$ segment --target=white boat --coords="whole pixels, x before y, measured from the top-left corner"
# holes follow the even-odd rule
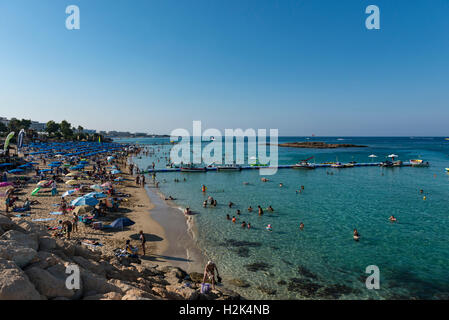
[[[330,165],[332,166],[330,167],[335,168],[344,168],[346,167],[345,164],[339,163],[341,162],[337,162]]]
[[[309,169],[307,170],[315,169],[317,165],[309,163],[306,161],[301,161],[293,166],[292,168],[297,169]]]
[[[414,159],[410,160],[410,162],[413,167],[427,167],[429,166],[429,162],[424,162],[423,160],[418,159]]]

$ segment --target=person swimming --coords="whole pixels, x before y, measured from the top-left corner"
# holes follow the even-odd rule
[[[274,210],[271,205],[266,209],[269,211],[274,212]]]
[[[235,204],[234,203],[230,201],[228,205],[230,209],[231,208],[233,208],[231,207]]]
[[[272,231],[272,227],[271,224],[268,224],[266,228],[268,231]]]
[[[192,214],[192,212],[188,206],[184,211],[185,214],[188,215]]]
[[[236,223],[236,219],[235,216],[233,216],[232,221],[234,223]]]
[[[236,213],[238,215],[242,214],[241,213],[239,209],[238,209]]]
[[[205,201],[204,199],[203,206],[203,207],[207,207],[207,203],[208,204],[206,199]]]
[[[249,211],[247,212],[252,212],[253,210],[253,209],[250,205],[247,210]]]
[[[360,237],[360,235],[357,230],[358,229],[354,229],[353,234],[353,238],[355,241],[359,241]]]
[[[228,213],[226,216],[227,221],[228,220],[232,220],[231,219],[229,215]]]
[[[304,224],[305,223],[301,222],[299,227],[301,231],[302,230],[304,229]]]
[[[283,183],[281,183],[280,182],[279,187],[283,187]]]
[[[244,220],[241,225],[243,229],[244,228],[246,227],[246,223]]]
[[[389,218],[390,221],[392,222],[396,222],[397,220],[392,214]]]
[[[259,204],[258,206],[258,213],[260,216],[263,215],[263,210]]]
[[[251,227],[250,223],[248,221],[247,226],[247,228],[250,229]]]

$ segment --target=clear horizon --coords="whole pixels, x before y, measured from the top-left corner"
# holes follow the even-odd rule
[[[41,122],[66,120],[76,127],[80,125],[88,129],[170,134],[173,129],[185,128],[191,132],[193,120],[201,120],[204,128],[254,128],[279,129],[279,136],[356,137],[446,137],[449,118],[447,79],[449,72],[449,2],[444,0],[424,1],[344,1],[239,1],[135,1],[131,4],[126,1],[83,0],[66,2],[20,0],[0,3],[0,56],[2,75],[0,79],[0,117],[30,119]],[[69,31],[65,27],[66,7],[72,3],[80,7],[81,29]],[[365,8],[372,3],[380,8],[381,30],[365,29]]]

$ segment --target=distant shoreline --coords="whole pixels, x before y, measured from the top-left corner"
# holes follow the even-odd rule
[[[312,141],[310,142],[291,142],[278,144],[279,147],[283,147],[302,148],[325,149],[346,148],[359,148],[364,147],[362,148],[369,147],[364,145],[344,144],[330,144],[323,142],[318,142]],[[269,145],[271,144],[266,144]]]

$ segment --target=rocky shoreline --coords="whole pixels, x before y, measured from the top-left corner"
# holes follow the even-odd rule
[[[202,274],[193,272],[189,274],[177,267],[163,266],[145,266],[141,264],[139,259],[121,258],[109,255],[82,245],[75,240],[55,239],[48,232],[44,226],[4,213],[0,215],[0,300],[241,300],[240,295],[227,289],[220,287],[205,294],[200,293]],[[78,265],[80,272],[80,289],[67,289],[66,284],[67,275],[66,268],[70,265]]]
[[[312,142],[294,142],[284,143],[278,144],[279,147],[283,147],[304,148],[325,149],[340,148],[360,148],[369,147],[364,145],[344,144],[330,144],[323,142],[314,141]]]

